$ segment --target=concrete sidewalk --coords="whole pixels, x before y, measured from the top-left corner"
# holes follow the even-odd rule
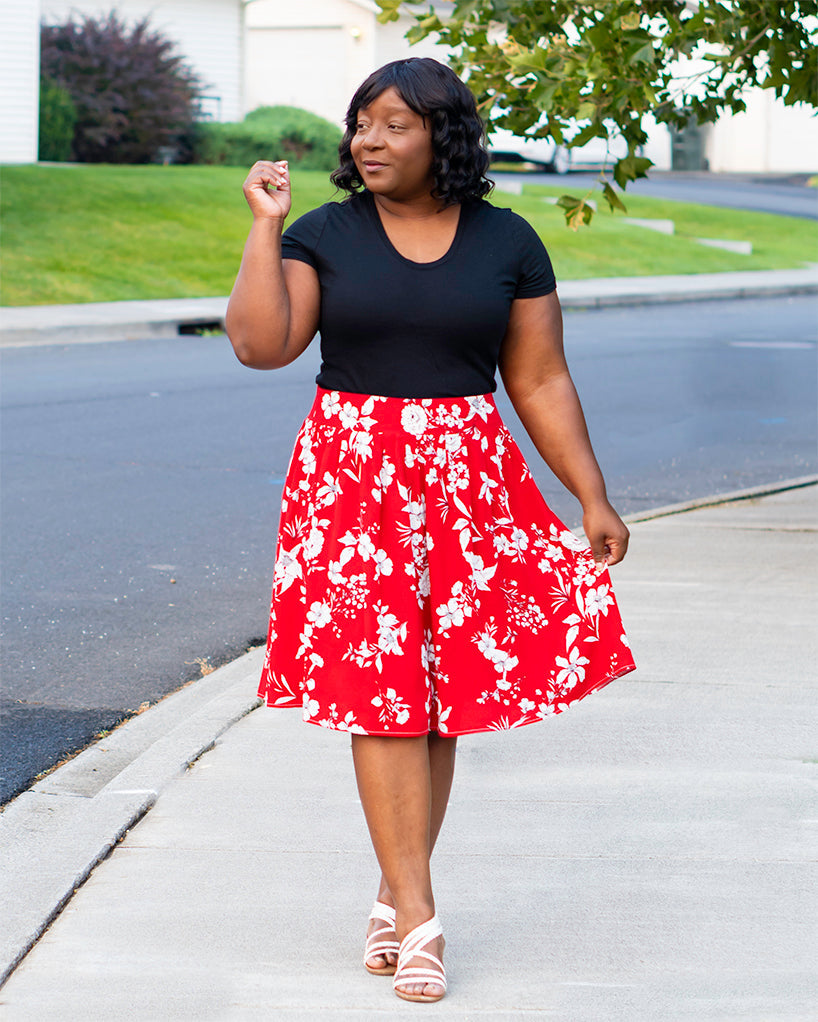
[[[196,328],[221,328],[228,297],[134,301],[26,307],[0,307],[0,347],[45,344],[84,343],[152,338],[174,338],[181,330],[189,332]],[[803,269],[621,278],[607,278],[559,282],[559,295],[563,309],[575,309],[793,294],[818,293],[818,264]]]
[[[816,643],[818,486],[634,523],[631,552],[614,577],[639,670],[542,725],[461,739],[451,809],[435,856],[436,894],[448,941],[449,995],[430,1011],[436,1018],[508,1020],[539,1017],[567,1022],[681,1022],[687,1020],[786,1022],[814,1020],[818,991],[814,951],[818,937]],[[102,816],[113,819],[116,800],[136,814],[156,803],[91,874],[0,991],[3,1018],[14,1022],[54,1020],[364,1020],[424,1013],[424,1008],[396,1000],[387,980],[369,976],[361,966],[362,938],[377,873],[355,789],[348,742],[342,735],[303,725],[296,711],[253,710],[259,650],[148,710],[14,801],[1,819],[9,861],[3,882],[12,930],[55,878],[66,857],[98,845]]]

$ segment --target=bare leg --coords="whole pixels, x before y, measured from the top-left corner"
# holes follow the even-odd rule
[[[442,826],[448,806],[455,766],[456,737],[448,738],[432,732],[428,737],[429,756],[432,792],[430,831],[430,857],[434,848]]]
[[[398,940],[435,913],[428,860],[444,819],[453,774],[456,740],[435,735],[407,738],[353,735],[352,744],[358,787],[373,844],[382,872],[379,899],[396,907]],[[440,993],[440,988],[432,984],[408,984],[405,989],[410,992]],[[443,938],[428,947],[433,954],[442,955]]]
[[[428,743],[431,789],[430,840],[430,857],[434,848],[446,814],[455,769],[456,737],[447,738],[431,732],[427,739]],[[377,899],[394,907],[394,903],[387,884],[382,875]]]

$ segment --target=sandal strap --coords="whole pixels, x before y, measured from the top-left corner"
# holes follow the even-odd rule
[[[443,934],[442,928],[436,914],[432,919],[428,920],[409,932],[400,944],[397,967],[393,980],[393,987],[403,986],[409,983],[420,983],[439,986],[446,991],[447,983],[443,963],[438,957],[423,949],[424,945]],[[428,967],[410,966],[405,963],[418,958],[425,959],[434,967],[434,971]]]
[[[392,929],[394,929],[394,925],[396,921],[396,913],[395,908],[384,903],[377,901],[373,904],[373,909],[368,920],[376,919],[385,921],[392,924]]]
[[[396,972],[396,977],[393,981],[393,987],[402,986],[409,984],[421,983],[424,985],[434,985],[439,986],[445,991],[447,988],[447,981],[444,973],[433,972],[418,968],[404,968],[399,975]]]
[[[396,952],[398,948],[397,942],[383,941],[373,944],[367,944],[364,956],[364,964],[369,963],[371,959],[377,956],[381,956],[385,957],[388,952]]]
[[[388,951],[397,952],[399,948],[397,941],[391,940],[372,940],[378,934],[373,934],[367,939],[366,952],[366,957],[368,958],[374,955],[383,953],[383,951]]]
[[[369,917],[370,921],[374,920],[383,921],[386,925],[376,929],[366,937],[364,964],[368,964],[371,959],[377,956],[384,956],[388,953],[394,953],[399,951],[399,943],[396,938],[390,939],[378,939],[389,933],[394,933],[395,919],[395,909],[383,903],[376,901]]]
[[[401,956],[405,960],[410,960],[414,958],[422,958],[431,963],[437,968],[443,970],[443,964],[441,960],[430,952],[423,950],[416,950],[412,954]]]
[[[412,958],[419,947],[442,935],[442,927],[436,914],[430,919],[411,930],[400,943],[400,951],[401,957]]]

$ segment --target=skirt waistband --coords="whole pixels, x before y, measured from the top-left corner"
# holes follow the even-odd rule
[[[431,432],[457,431],[465,426],[496,424],[501,425],[493,394],[438,398],[405,398],[326,390],[319,386],[308,417],[314,424],[332,426],[355,430],[401,431],[418,438]]]

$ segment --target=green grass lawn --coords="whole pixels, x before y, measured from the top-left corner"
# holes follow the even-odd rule
[[[3,167],[0,218],[2,229],[1,305],[24,305],[221,295],[230,292],[251,218],[240,189],[246,173],[243,168],[171,166],[37,165]],[[625,198],[630,216],[674,219],[677,232],[672,238],[627,224],[600,208],[591,227],[574,234],[565,227],[562,211],[544,201],[546,196],[572,191],[570,177],[557,188],[527,186],[522,197],[496,193],[494,203],[515,209],[529,220],[544,239],[560,279],[796,267],[818,259],[818,225],[810,221],[638,197]],[[293,218],[333,197],[334,190],[323,172],[295,171]],[[691,239],[696,236],[750,240],[754,254],[743,256],[699,246]]]

